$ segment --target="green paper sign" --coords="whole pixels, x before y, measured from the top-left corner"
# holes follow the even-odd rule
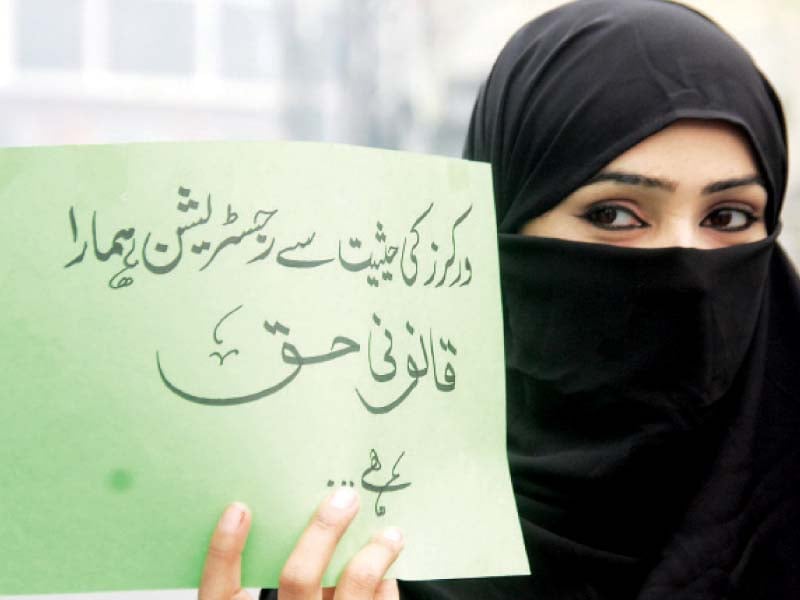
[[[0,594],[72,592],[197,587],[211,531],[224,507],[233,500],[245,501],[253,510],[253,523],[243,561],[244,587],[274,587],[284,563],[318,503],[337,485],[353,486],[363,506],[335,553],[324,583],[332,586],[346,563],[375,531],[392,524],[403,529],[407,544],[391,574],[407,580],[525,574],[528,568],[509,478],[505,448],[504,371],[497,249],[489,165],[458,160],[327,144],[283,143],[165,143],[0,150],[0,287],[3,296],[0,317],[0,424]]]

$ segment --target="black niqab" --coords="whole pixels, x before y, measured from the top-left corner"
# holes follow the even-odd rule
[[[659,0],[582,0],[554,10],[524,26],[505,46],[476,102],[464,156],[493,164],[505,318],[509,463],[532,574],[528,577],[400,583],[403,598],[457,599],[476,598],[800,598],[800,281],[776,239],[787,171],[785,126],[780,101],[745,51],[710,20],[689,8]],[[688,118],[721,120],[737,126],[750,141],[769,194],[766,219],[770,237],[755,243],[714,250],[671,248],[642,250],[517,235],[524,222],[547,211],[625,150],[675,121]]]

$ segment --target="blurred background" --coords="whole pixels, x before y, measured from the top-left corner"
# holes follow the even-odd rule
[[[168,140],[318,140],[459,156],[475,95],[504,42],[524,22],[562,2],[551,0],[302,0],[0,0],[0,146],[99,143]],[[782,96],[790,125],[791,147],[800,148],[800,62],[800,0],[696,0],[684,2],[710,15],[747,47]],[[800,258],[800,192],[798,185],[798,153],[794,151],[782,242],[798,263]],[[61,596],[57,598],[106,598],[133,600],[149,598],[194,598],[195,591]]]

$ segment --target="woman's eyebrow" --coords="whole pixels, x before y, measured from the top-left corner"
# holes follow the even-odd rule
[[[678,187],[674,181],[650,177],[636,173],[613,171],[602,171],[591,178],[583,185],[585,186],[601,182],[610,181],[627,185],[632,185],[663,189],[667,191],[675,191]],[[752,185],[759,185],[766,189],[766,185],[763,179],[756,174],[742,177],[716,181],[704,186],[701,192],[704,196],[734,188]]]
[[[584,185],[589,185],[606,181],[610,181],[627,185],[632,185],[663,189],[669,191],[675,191],[677,184],[673,181],[662,179],[649,177],[639,174],[626,172],[612,171],[602,171],[588,180]]]
[[[738,187],[753,185],[759,185],[766,189],[766,185],[761,177],[757,175],[742,177],[718,181],[707,185],[702,190],[702,194],[706,195]]]

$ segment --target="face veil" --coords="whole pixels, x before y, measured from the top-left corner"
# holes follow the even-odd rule
[[[800,281],[777,240],[787,173],[785,122],[779,99],[746,52],[713,22],[687,7],[659,0],[581,0],[551,11],[521,28],[503,49],[477,98],[465,146],[465,158],[490,162],[493,170],[505,322],[509,464],[532,574],[528,577],[432,582],[401,582],[401,596],[408,598],[719,598],[794,597],[800,588],[800,506]],[[712,251],[682,248],[634,249],[518,235],[523,223],[547,211],[626,149],[680,119],[720,120],[736,126],[749,140],[768,190],[766,240]]]

